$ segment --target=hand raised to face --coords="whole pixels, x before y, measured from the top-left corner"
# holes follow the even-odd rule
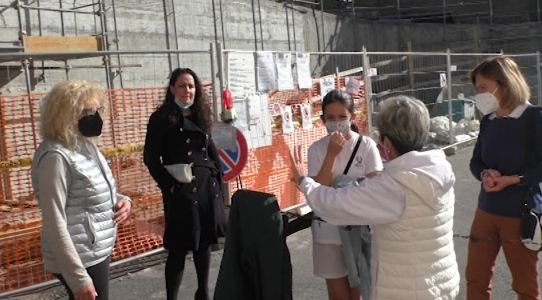
[[[339,154],[341,151],[343,147],[346,142],[346,140],[345,136],[341,133],[337,131],[330,134],[329,142],[327,150],[328,154],[335,156]]]

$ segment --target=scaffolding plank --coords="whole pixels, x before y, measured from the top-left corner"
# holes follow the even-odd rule
[[[25,52],[31,53],[58,52],[97,51],[102,50],[101,40],[97,37],[93,36],[23,36],[23,41]]]

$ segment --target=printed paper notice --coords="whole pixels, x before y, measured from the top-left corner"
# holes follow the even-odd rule
[[[267,94],[258,95],[254,94],[248,95],[243,100],[233,102],[237,112],[237,118],[233,124],[240,129],[246,138],[248,147],[251,149],[259,147],[271,145],[272,143],[272,139],[271,118],[269,110],[268,98]]]
[[[293,81],[291,63],[291,53],[278,53],[276,61],[277,77],[277,84],[278,90],[293,90]]]
[[[288,134],[293,133],[294,129],[293,124],[292,114],[292,110],[290,105],[285,105],[287,106],[281,106],[282,124],[282,131],[284,134]]]
[[[309,103],[303,103],[300,108],[301,110],[302,121],[302,125],[303,129],[311,129],[312,127],[312,121],[311,104]]]
[[[440,75],[440,87],[446,87],[447,85],[447,78],[445,73],[439,73]]]
[[[244,100],[246,93],[255,91],[255,79],[254,56],[252,53],[241,53],[229,52],[227,58],[227,77],[228,87],[231,92],[234,101]]]
[[[259,95],[253,95],[248,98],[249,121],[248,132],[244,132],[246,136],[251,148],[254,148],[272,145],[272,138],[271,119],[269,111],[268,96],[267,94],[263,94]]]
[[[234,126],[220,122],[214,122],[211,128],[211,133],[212,139],[216,147],[219,149],[229,150],[234,151],[236,148],[236,131]]]
[[[310,55],[306,53],[297,53],[296,56],[297,74],[298,84],[300,89],[307,89],[312,87],[312,80],[310,70]]]
[[[345,92],[351,95],[355,96],[359,94],[360,83],[355,77],[351,76],[347,76],[346,78],[345,76],[345,86],[346,84]]]
[[[322,101],[326,94],[331,91],[334,90],[335,86],[335,83],[334,78],[328,77],[324,78],[321,78],[320,81],[320,85],[321,97]]]
[[[257,59],[257,65],[258,87],[258,91],[268,91],[274,89],[276,80],[275,71],[275,67],[272,52],[263,51],[256,53]]]

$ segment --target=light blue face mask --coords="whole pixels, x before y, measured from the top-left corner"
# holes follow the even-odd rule
[[[192,98],[192,101],[188,103],[184,103],[180,101],[176,96],[174,100],[174,101],[178,106],[180,108],[183,110],[187,110],[188,109],[193,105],[194,101]]]

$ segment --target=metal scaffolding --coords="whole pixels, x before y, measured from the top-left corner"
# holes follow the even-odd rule
[[[95,54],[82,55],[73,53],[67,54],[70,50],[58,51],[66,53],[44,57],[38,65],[37,61],[4,56],[0,62],[14,62],[19,61],[25,77],[27,93],[31,93],[38,82],[45,80],[46,70],[64,70],[66,79],[70,79],[70,70],[81,68],[104,68],[107,88],[124,87],[123,74],[123,68],[130,67],[139,67],[135,64],[122,64],[121,55],[117,52],[113,57],[116,61],[116,65],[112,65],[112,56],[107,51],[113,50],[120,51],[117,23],[117,12],[114,0],[109,1],[103,0],[87,0],[84,4],[73,1],[68,5],[66,0],[58,0],[57,5],[52,5],[43,1],[14,0],[7,5],[0,5],[0,13],[12,9],[16,10],[18,27],[18,37],[8,41],[4,40],[0,41],[0,52],[11,53],[28,51],[25,41],[27,37],[44,37],[42,13],[58,13],[58,17],[61,37],[67,37],[67,18],[72,17],[73,33],[75,37],[88,36],[96,37],[99,41]],[[175,7],[175,0],[162,0],[164,13],[166,50],[179,50],[179,43],[177,37],[177,29]],[[102,57],[102,63],[95,65],[70,65],[68,61],[72,59],[91,57],[95,57],[99,51],[105,51]],[[82,33],[78,26],[80,22],[81,15],[92,16],[94,25],[93,32]],[[37,35],[32,34],[32,25],[36,21],[32,19],[31,11],[37,14]],[[173,69],[172,55],[177,56],[177,66],[180,60],[178,53],[168,54],[169,70]],[[52,65],[45,63],[52,61],[63,61],[65,66]],[[36,70],[42,71],[38,76],[34,74]],[[112,17],[112,26],[108,21],[108,17]],[[84,49],[86,53],[92,49]]]
[[[51,12],[59,14],[60,30],[60,37],[67,37],[66,30],[66,15],[73,15],[74,30],[75,36],[93,36],[97,37],[99,48],[95,50],[109,50],[109,43],[106,18],[106,8],[104,0],[94,0],[90,3],[77,6],[74,0],[71,7],[67,7],[63,1],[59,0],[58,7],[43,6],[38,0],[32,2],[19,0],[15,0],[9,5],[3,7],[3,11],[11,8],[16,10],[18,26],[18,41],[4,42],[3,52],[28,52],[28,48],[27,41],[29,37],[35,37],[32,34],[32,23],[30,11],[37,11],[37,17],[38,37],[44,37],[42,19],[42,12]],[[68,61],[72,59],[85,57],[79,54],[73,54],[69,55],[59,55],[49,58],[50,60],[63,61],[64,67],[54,66],[46,66],[46,59],[41,60],[41,66],[36,66],[36,61],[25,58],[20,61],[24,73],[27,93],[30,94],[34,88],[36,83],[45,79],[45,70],[64,70],[66,79],[70,79],[70,70],[74,67],[69,65]],[[81,35],[77,27],[79,15],[88,15],[93,16],[94,22],[94,32],[89,35]],[[103,57],[103,65],[87,67],[103,67],[106,73],[107,83],[108,88],[113,87],[111,68],[111,62],[109,54]],[[1,62],[18,61],[18,57],[3,57]],[[115,27],[115,41],[118,50],[118,37]],[[41,74],[37,76],[34,75],[35,70],[41,70]],[[120,57],[118,60],[119,70],[120,70]],[[115,19],[115,12],[113,8],[113,16]],[[121,71],[116,72],[120,75]]]

